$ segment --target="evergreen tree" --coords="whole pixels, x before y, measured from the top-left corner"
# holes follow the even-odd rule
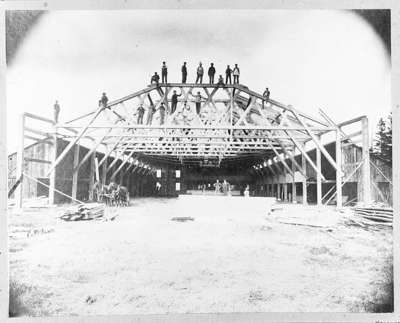
[[[392,118],[391,113],[385,121],[382,117],[379,120],[372,149],[372,154],[376,156],[390,165],[392,165]]]

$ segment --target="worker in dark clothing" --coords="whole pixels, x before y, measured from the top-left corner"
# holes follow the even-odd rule
[[[164,104],[165,103],[161,103],[160,108],[159,106],[160,118],[160,125],[163,125],[165,120],[165,114],[166,110]]]
[[[197,76],[195,84],[196,83],[197,85],[198,81],[201,85],[202,83],[204,71],[204,67],[203,69],[202,64],[200,61],[198,68],[197,69]]]
[[[211,65],[208,70],[209,82],[210,84],[214,84],[214,76],[216,72],[215,68],[213,63],[211,63]]]
[[[108,103],[108,97],[107,99],[106,93],[103,92],[101,99],[99,101],[99,106],[103,106],[101,107],[106,108]]]
[[[224,80],[222,76],[223,75],[220,75],[218,81],[218,83],[216,84],[220,85],[224,85]]]
[[[137,124],[143,124],[143,115],[144,117],[145,110],[142,104],[141,103],[137,110],[138,115],[137,120]]]
[[[171,113],[172,115],[175,111],[177,107],[178,97],[179,97],[183,94],[182,93],[179,95],[178,96],[175,89],[173,92],[173,94],[171,98]]]
[[[151,125],[152,123],[153,116],[156,110],[153,103],[151,103],[148,110],[147,119],[147,125]]]
[[[225,83],[228,84],[228,80],[229,80],[229,84],[232,84],[231,73],[232,75],[232,70],[229,65],[227,65],[226,74],[226,76]]]
[[[57,99],[54,105],[54,121],[57,125],[59,118],[60,108],[60,104],[59,106]]]
[[[234,84],[239,84],[239,81],[240,71],[237,64],[235,64],[235,66],[233,70]]]
[[[167,67],[165,62],[163,62],[162,69],[161,68],[162,73],[161,71],[162,77],[162,83],[167,83]]]
[[[151,84],[156,83],[157,87],[159,84],[160,76],[156,73],[158,72],[155,72],[153,76],[151,78]]]
[[[263,94],[264,99],[263,98],[262,105],[263,109],[264,107],[264,100],[265,102],[266,104],[269,100],[270,95],[270,91],[268,87],[267,87]]]
[[[182,73],[182,83],[185,84],[187,80],[187,68],[186,63],[185,61],[181,69]]]

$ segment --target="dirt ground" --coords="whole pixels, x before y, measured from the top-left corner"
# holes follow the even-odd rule
[[[216,200],[200,197],[195,198],[161,199],[147,198],[133,200],[130,207],[106,210],[119,214],[114,221],[88,221],[66,222],[59,219],[64,207],[25,210],[21,213],[9,212],[9,242],[10,280],[23,287],[20,297],[31,315],[63,315],[238,312],[290,311],[297,312],[335,312],[366,311],[362,304],[376,294],[384,275],[382,268],[385,261],[392,253],[392,229],[369,230],[343,224],[341,213],[331,208],[284,204],[280,204],[278,209],[268,214],[261,202],[252,210],[252,198],[234,197],[234,204],[227,199]],[[192,217],[193,221],[171,221],[171,217]],[[301,222],[303,226],[282,222]]]

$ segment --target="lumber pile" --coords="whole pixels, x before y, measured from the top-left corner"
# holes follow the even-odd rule
[[[97,203],[92,203],[88,204],[80,204],[76,206],[70,208],[64,211],[60,218],[65,221],[85,221],[89,220],[102,219],[105,214],[105,209],[103,204]]]
[[[375,207],[356,207],[353,209],[355,214],[359,216],[368,222],[375,222],[384,225],[389,225],[391,226],[393,222],[393,209],[391,208]]]
[[[393,226],[393,210],[394,209],[380,206],[374,206],[366,207],[356,206],[344,214],[343,219],[345,224],[355,226],[361,227],[365,229],[376,229]]]

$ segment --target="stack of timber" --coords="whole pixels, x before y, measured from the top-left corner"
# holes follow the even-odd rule
[[[372,225],[393,226],[393,209],[384,207],[356,207],[352,210],[354,210],[354,214],[358,216],[358,221],[359,221],[366,225]]]
[[[68,221],[81,221],[102,219],[105,214],[105,208],[103,204],[97,203],[92,203],[88,204],[80,204],[76,206],[69,208],[59,217],[63,220]]]

